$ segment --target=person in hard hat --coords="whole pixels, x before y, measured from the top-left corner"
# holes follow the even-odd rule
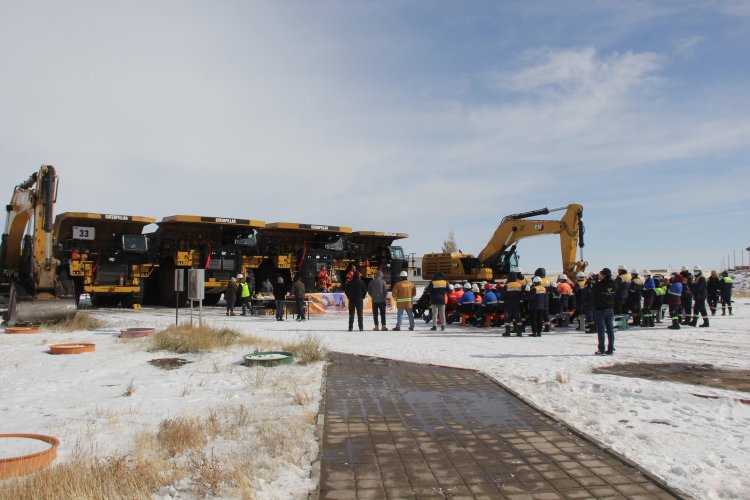
[[[708,279],[707,280],[707,299],[712,317],[716,314],[717,307],[719,300],[720,279],[716,270],[712,270]]]
[[[654,313],[653,309],[656,284],[649,270],[643,270],[643,279],[644,279],[642,295],[643,301],[642,306],[641,327],[654,327]]]
[[[446,316],[449,317],[457,310],[458,302],[458,296],[454,286],[455,285],[449,284],[448,289],[446,296]]]
[[[439,324],[441,331],[445,329],[446,320],[445,315],[445,309],[447,288],[448,282],[445,280],[442,272],[437,272],[434,278],[425,288],[425,293],[429,294],[430,298],[433,326],[429,329],[434,332]]]
[[[603,268],[600,272],[597,280],[593,287],[593,296],[595,320],[598,340],[598,347],[595,355],[613,355],[615,350],[614,317],[614,307],[617,294],[617,285],[612,278],[612,271],[608,268]],[[605,330],[607,343],[605,350]]]
[[[532,283],[527,295],[527,299],[531,315],[531,323],[532,337],[541,337],[544,323],[545,313],[548,309],[548,293],[542,282],[542,277],[538,276],[534,276]]]
[[[559,295],[560,306],[559,307],[561,316],[560,319],[560,326],[565,327],[570,326],[570,302],[574,302],[574,296],[573,289],[568,282],[568,278],[565,274],[561,274],[558,278],[557,291]]]
[[[666,298],[669,309],[669,313],[672,324],[667,328],[672,329],[680,329],[680,320],[683,292],[683,283],[684,279],[682,275],[675,272],[670,278]]]
[[[640,326],[641,322],[643,285],[643,281],[639,274],[638,270],[634,268],[631,271],[631,284],[629,290],[629,308],[632,318],[631,326]]]
[[[524,287],[519,283],[517,273],[511,272],[509,275],[508,280],[505,286],[504,300],[505,314],[505,331],[502,336],[509,337],[512,332],[521,337],[524,329],[525,328],[521,319],[521,304],[524,293]]]
[[[664,315],[662,312],[663,305],[665,304],[668,287],[668,281],[663,275],[655,275],[654,278],[655,285],[654,294],[654,302],[652,308],[655,314],[655,323],[657,324],[662,322],[661,320]]]
[[[706,309],[707,287],[707,281],[704,275],[703,275],[701,267],[696,265],[693,269],[693,275],[694,279],[692,293],[693,291],[693,310],[691,326],[697,326],[698,316],[700,315],[703,321],[700,327],[709,327],[708,314]]]
[[[484,293],[482,297],[482,301],[480,311],[483,320],[477,322],[478,326],[484,326],[485,324],[484,318],[488,315],[493,315],[497,313],[498,300],[491,284],[487,282],[484,286]]]
[[[409,330],[413,331],[415,325],[413,307],[413,300],[416,294],[416,286],[408,280],[408,273],[402,270],[399,275],[400,281],[392,288],[392,297],[396,304],[397,312],[397,316],[396,325],[392,331],[400,331],[404,311],[406,311],[409,323]]]
[[[458,309],[460,314],[466,314],[470,315],[474,313],[475,306],[476,302],[471,283],[467,282],[463,286],[463,295],[459,299],[458,303],[459,309]]]
[[[732,297],[733,279],[729,275],[728,271],[724,270],[720,282],[720,296],[722,312],[722,315],[725,315],[725,308],[728,308],[730,316],[733,315],[732,310]]]
[[[681,322],[682,325],[692,326],[693,294],[694,277],[690,271],[686,266],[682,266],[680,273],[683,279],[682,284],[683,284],[683,288],[681,300],[681,313],[682,317]]]
[[[453,285],[457,300],[460,300],[464,292],[463,286],[459,283],[456,283]]]
[[[371,280],[367,287],[368,293],[371,299],[374,324],[374,331],[382,330],[383,331],[387,331],[388,329],[386,325],[386,301],[388,292],[386,283],[381,270],[376,271],[374,279]],[[379,316],[380,318],[380,326],[379,323]]]
[[[242,310],[241,316],[246,315],[246,311],[249,310],[252,312],[249,303],[250,297],[251,295],[249,286],[242,274],[238,274],[237,279],[239,284],[238,287],[240,298]]]
[[[614,308],[614,314],[619,315],[626,315],[628,312],[627,308],[628,306],[629,291],[631,283],[631,276],[623,265],[619,265],[618,268],[618,275],[615,280],[616,290]]]
[[[235,277],[231,277],[231,278],[226,288],[224,293],[224,297],[226,302],[226,316],[235,316],[234,309],[237,298],[237,287],[238,289],[237,280]]]
[[[499,326],[503,327],[505,323],[505,285],[498,282],[494,288],[494,292],[497,298],[497,312],[499,319]]]
[[[577,331],[585,331],[586,320],[584,306],[584,299],[583,295],[586,284],[586,276],[583,271],[579,271],[576,275],[576,278],[573,287],[573,291],[575,299],[575,315],[578,322]]]
[[[550,299],[552,295],[552,291],[553,287],[552,283],[546,276],[546,269],[542,267],[536,269],[534,275],[540,277],[542,286],[543,286],[547,292],[548,296],[545,302],[545,306],[543,324],[543,331],[547,332],[551,331],[550,304]]]

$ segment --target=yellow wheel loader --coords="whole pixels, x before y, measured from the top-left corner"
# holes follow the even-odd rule
[[[570,276],[586,269],[587,261],[576,260],[577,246],[583,249],[584,243],[583,239],[584,229],[582,221],[583,206],[578,204],[571,204],[565,207],[551,209],[547,208],[505,216],[485,247],[477,256],[461,253],[433,253],[424,255],[422,263],[422,277],[431,280],[437,272],[442,272],[446,280],[455,281],[487,281],[506,278],[511,269],[518,266],[516,251],[517,244],[521,239],[542,235],[559,234],[563,272]],[[541,220],[532,218],[560,211],[566,211],[559,220]]]
[[[0,297],[6,305],[4,317],[7,326],[57,321],[76,315],[73,282],[60,275],[59,261],[53,256],[52,237],[58,180],[54,166],[44,165],[24,182],[15,187],[10,203],[6,207],[6,222],[0,249]]]

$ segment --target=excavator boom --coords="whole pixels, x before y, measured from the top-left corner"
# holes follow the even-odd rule
[[[6,223],[0,250],[0,289],[7,302],[5,317],[7,326],[13,326],[17,323],[36,323],[59,320],[74,315],[76,310],[71,284],[61,282],[58,275],[58,261],[52,256],[52,234],[54,222],[54,207],[57,189],[57,176],[53,165],[44,165],[26,181],[16,186],[10,203],[6,207]]]

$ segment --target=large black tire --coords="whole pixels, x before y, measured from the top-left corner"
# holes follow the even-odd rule
[[[218,303],[220,298],[221,298],[222,293],[218,293],[214,294],[206,294],[203,300],[203,305],[208,306],[214,306]]]
[[[123,296],[121,300],[122,307],[127,308],[132,308],[135,306],[140,306],[143,302],[144,292],[144,288],[141,284],[141,290],[138,292],[126,295]]]
[[[119,295],[104,295],[92,293],[90,295],[92,306],[97,307],[116,307],[119,305],[121,298]]]
[[[185,307],[187,304],[187,290],[179,293],[179,303],[177,303],[177,294],[174,290],[174,274],[175,267],[173,263],[169,261],[164,261],[161,266],[159,280],[159,292],[162,305],[166,307]],[[186,268],[180,268],[185,273],[184,282],[187,287],[187,272]]]

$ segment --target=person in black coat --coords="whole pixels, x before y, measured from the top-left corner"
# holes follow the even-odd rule
[[[692,291],[693,299],[693,312],[691,326],[696,326],[699,315],[701,316],[703,321],[700,327],[709,327],[708,314],[705,306],[707,295],[707,281],[705,277],[702,273],[702,269],[698,266],[694,266],[694,279]]]
[[[276,307],[276,321],[283,321],[284,312],[285,306],[285,302],[287,291],[287,286],[284,282],[283,277],[279,276],[276,282],[273,286],[273,293],[275,301]]]
[[[363,332],[363,302],[367,292],[367,288],[365,284],[360,278],[359,272],[353,271],[352,280],[348,281],[344,284],[344,292],[348,300],[349,322],[349,331],[353,331],[354,314],[356,310],[357,315],[359,330]]]
[[[600,355],[612,355],[614,351],[614,309],[617,286],[612,278],[612,274],[610,268],[604,268],[600,271],[598,280],[593,286],[594,313],[598,339],[598,350],[594,353]],[[605,329],[607,337],[607,348],[605,351]]]
[[[720,279],[716,271],[712,269],[710,276],[707,281],[707,299],[710,309],[712,316],[716,314],[717,305],[719,301]]]

